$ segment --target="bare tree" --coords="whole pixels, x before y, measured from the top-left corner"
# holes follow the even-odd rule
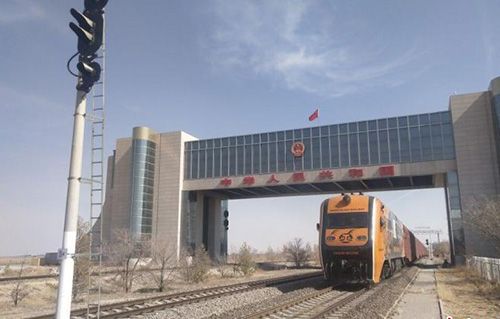
[[[140,263],[147,254],[148,250],[149,241],[142,241],[138,238],[131,236],[127,230],[121,229],[114,232],[113,240],[106,247],[107,254],[112,264],[118,267],[119,274],[121,277],[123,290],[127,293],[131,291],[133,286],[133,283],[137,276],[137,272],[136,271]]]
[[[483,236],[489,239],[489,242],[497,252],[500,252],[500,232],[498,231],[500,228],[500,195],[495,195],[493,196],[478,196],[468,201],[463,216],[464,223],[468,225]]]
[[[443,241],[445,242],[435,243],[432,244],[433,254],[438,257],[440,256],[444,257],[450,254],[450,249],[449,251],[450,245],[448,241]]]
[[[23,259],[21,265],[16,281],[16,283],[13,289],[11,290],[10,295],[13,302],[16,307],[24,298],[28,296],[29,293],[28,288],[21,279],[22,275],[24,269],[25,259]]]
[[[269,246],[266,251],[265,254],[265,258],[267,262],[275,262],[277,259],[277,254],[273,249],[271,246]]]
[[[311,248],[309,244],[304,245],[303,239],[299,238],[295,238],[283,246],[283,253],[288,261],[293,262],[295,266],[299,268],[304,266],[311,256]]]
[[[151,248],[152,268],[151,273],[154,280],[157,285],[159,292],[163,292],[165,288],[167,282],[170,280],[175,268],[173,267],[176,259],[176,252],[173,246],[165,240],[159,240],[152,243]]]
[[[88,288],[89,282],[89,277],[91,270],[91,261],[89,255],[90,233],[89,235],[90,227],[90,222],[86,222],[79,216],[77,226],[77,233],[75,253],[74,262],[75,262],[74,266],[73,289],[72,291],[73,299],[76,299],[83,292]]]
[[[194,283],[205,281],[207,277],[208,273],[210,269],[211,262],[207,252],[202,244],[195,250],[192,265],[192,279]]]
[[[256,267],[253,258],[253,254],[252,249],[245,241],[240,248],[239,251],[237,258],[238,268],[245,276],[249,276],[250,275],[254,272]]]
[[[187,282],[195,282],[195,283],[204,281],[206,279],[211,263],[210,259],[203,245],[201,245],[196,248],[194,252],[185,250],[181,253],[181,257],[179,261],[179,265],[181,274]]]
[[[320,251],[319,246],[318,244],[314,244],[312,248],[311,254],[311,258],[313,262],[317,265],[321,264],[320,263]]]

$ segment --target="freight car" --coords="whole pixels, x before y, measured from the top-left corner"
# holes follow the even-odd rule
[[[426,248],[404,224],[377,198],[361,194],[343,194],[327,199],[321,205],[320,221],[317,225],[319,233],[320,256],[325,278],[332,281],[339,279],[351,279],[373,284],[380,282],[384,278],[389,277],[405,265],[413,262],[426,255]]]

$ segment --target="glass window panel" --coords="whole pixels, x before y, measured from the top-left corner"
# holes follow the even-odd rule
[[[221,140],[219,139],[215,139],[214,142],[214,146],[216,147],[220,147],[221,145]]]
[[[237,144],[239,145],[243,145],[244,143],[244,137],[242,136],[238,136],[237,139]]]
[[[390,161],[389,151],[388,140],[388,134],[387,130],[382,130],[380,131],[379,132],[379,141],[380,159],[380,163],[389,163]]]
[[[200,149],[205,149],[206,147],[206,142],[205,140],[201,140],[200,139],[199,144]]]
[[[408,128],[404,127],[399,129],[400,147],[400,161],[403,162],[409,162],[410,160],[410,148],[409,139]]]
[[[327,137],[322,137],[321,140],[321,152],[322,168],[329,168],[331,167],[330,160],[329,141],[329,138]]]
[[[252,136],[252,143],[255,144],[260,143],[260,136],[259,134],[255,134],[253,135]]]
[[[261,173],[268,173],[269,171],[269,167],[268,144],[266,143],[262,144],[261,145],[261,153],[260,151],[261,159]]]
[[[311,139],[309,138],[305,138],[302,142],[304,143],[305,147],[305,151],[303,156],[295,158],[295,163],[296,169],[294,170],[303,170],[297,167],[302,167],[302,161],[304,162],[303,165],[304,165],[303,169],[306,170],[310,170],[312,166],[312,152]],[[297,163],[300,162],[300,164]]]
[[[370,164],[377,164],[379,163],[378,144],[378,133],[375,131],[370,131],[369,134],[369,139],[370,159]]]
[[[269,144],[269,171],[272,172],[276,172],[277,164],[277,156],[276,158],[277,153],[276,150],[277,146],[276,142],[273,142]]]
[[[194,141],[192,144],[192,148],[193,150],[197,150],[199,148],[199,144],[198,141]]]
[[[408,122],[406,121],[409,119],[405,116],[401,117],[398,117],[398,126],[401,127],[406,127],[408,126]]]
[[[365,121],[360,122],[358,124],[359,129],[360,133],[362,131],[366,131],[367,129],[367,122]]]
[[[426,125],[425,126],[421,126],[421,131],[420,129],[421,137],[422,156],[422,160],[432,160],[432,152],[431,141],[430,126]]]
[[[293,171],[293,155],[290,151],[291,147],[293,143],[292,141],[286,141],[285,149],[286,165],[285,170],[288,171]]]
[[[278,143],[278,149],[277,153],[278,165],[278,172],[282,172],[285,171],[285,165],[286,161],[285,156],[285,142],[281,141],[279,142]]]
[[[277,133],[278,141],[284,141],[285,139],[285,133],[281,131],[282,132],[279,132]]]
[[[298,129],[294,130],[294,139],[297,140],[303,139],[302,138],[302,131],[301,129]]]
[[[245,174],[247,175],[252,173],[252,146],[250,145],[245,145],[244,150],[245,154],[244,173]]]
[[[350,133],[354,133],[358,131],[357,123],[349,123],[349,131]]]
[[[184,159],[185,163],[184,176],[185,179],[190,179],[191,177],[191,151],[187,150],[186,152],[185,150],[185,157]]]
[[[391,157],[390,161],[394,163],[396,163],[400,161],[398,134],[398,133],[397,129],[390,129],[389,131],[389,135],[390,151]]]
[[[372,121],[368,121],[368,129],[371,130],[377,130],[377,121],[375,120],[370,120]]]
[[[360,163],[361,165],[365,165],[369,164],[369,159],[368,140],[368,135],[366,132],[363,132],[359,133],[359,147],[360,159]]]
[[[229,139],[227,138],[222,138],[222,146],[228,146],[229,144]]]
[[[304,170],[303,166],[304,162],[304,156],[301,157],[297,157],[293,156],[293,170],[296,171],[300,171]]]
[[[312,136],[314,137],[318,137],[320,133],[320,128],[318,127],[313,127],[312,130]]]
[[[276,132],[271,132],[273,133],[269,133],[269,141],[273,142],[277,140]]]
[[[227,147],[223,147],[222,150],[222,157],[221,161],[222,163],[221,176],[228,176],[229,172],[229,165],[228,161],[229,151]]]
[[[285,136],[286,140],[292,140],[293,138],[293,131],[289,130],[285,132]]]
[[[386,129],[387,127],[387,119],[380,119],[376,122],[378,122],[378,129]]]
[[[431,137],[433,153],[433,158],[434,160],[438,160],[442,159],[443,155],[443,146],[441,129],[441,125],[439,124],[435,124],[431,126]],[[431,120],[432,122],[432,117]]]
[[[213,148],[213,140],[207,140],[206,143],[206,147],[209,148]]]
[[[328,136],[329,134],[329,128],[328,126],[324,126],[322,127],[321,128],[321,136]]]
[[[261,142],[267,142],[268,140],[268,134],[266,133],[262,133],[261,135],[260,133]]]
[[[193,179],[197,179],[198,177],[198,151],[192,151],[192,159],[191,170],[192,174],[191,175]]]
[[[409,117],[409,124],[410,126],[414,126],[418,125],[418,115],[413,115]]]
[[[451,124],[443,124],[442,126],[443,142],[443,159],[451,159],[455,158],[454,149],[453,134]]]
[[[237,160],[236,158],[237,164],[237,175],[244,175],[244,147],[240,145],[238,146],[237,147]]]
[[[330,135],[337,135],[338,133],[338,125],[331,125],[330,128]]]
[[[441,113],[432,113],[431,115],[430,113],[430,118],[431,124],[437,124],[441,123]]]
[[[305,128],[302,133],[304,138],[307,138],[311,136],[311,132],[310,128]]]
[[[253,165],[253,169],[252,173],[255,174],[260,174],[260,145],[258,144],[254,144],[252,149],[253,153],[253,159],[252,161]]]
[[[320,139],[318,138],[313,138],[312,141],[312,149],[313,165],[312,169],[320,169],[321,167],[321,156],[320,143]]]
[[[340,167],[340,157],[339,146],[338,135],[335,135],[330,137],[330,147],[331,163],[331,167],[333,168]]]
[[[340,124],[339,127],[340,133],[343,134],[349,133],[348,132],[348,124]]]
[[[444,123],[451,123],[451,116],[450,112],[446,111],[447,112],[442,112],[441,115],[441,122]]]
[[[348,136],[346,135],[340,135],[340,167],[348,167],[349,165],[349,145]]]
[[[421,149],[420,136],[419,127],[411,127],[410,130],[410,135],[411,155],[411,159],[413,162],[420,161],[421,159]]]
[[[245,137],[244,135],[245,144],[252,144],[252,142],[251,135],[246,135]]]
[[[429,114],[421,114],[420,113],[419,118],[420,125],[425,125],[429,124]]]
[[[213,176],[213,148],[211,148],[206,151],[207,152],[206,157],[207,155],[206,162],[207,160],[206,174],[207,178],[212,178]]]
[[[216,177],[220,177],[221,175],[221,149],[219,148],[215,149],[214,150],[214,172],[213,176]]]
[[[396,128],[397,126],[397,118],[392,117],[394,118],[389,118],[388,121],[388,127],[391,128]]]
[[[349,135],[350,155],[350,166],[358,166],[359,164],[359,153],[358,146],[359,148],[357,134],[351,134]]]
[[[185,145],[185,150],[191,150],[191,147],[192,143],[190,142],[186,142]]]

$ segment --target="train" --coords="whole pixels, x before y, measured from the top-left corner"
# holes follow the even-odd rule
[[[321,265],[326,279],[330,281],[343,280],[353,280],[365,283],[369,285],[377,284],[382,280],[391,276],[400,269],[427,255],[427,249],[415,236],[380,199],[360,193],[342,194],[329,198],[322,202],[320,212],[320,222],[316,225],[319,232],[319,244]]]

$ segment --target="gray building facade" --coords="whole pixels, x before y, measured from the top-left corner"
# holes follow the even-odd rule
[[[436,112],[288,130],[210,139],[198,139],[184,132],[158,133],[146,127],[134,128],[132,138],[118,139],[113,156],[109,158],[103,222],[104,240],[110,240],[117,229],[125,229],[135,236],[168,241],[179,256],[181,249],[204,245],[213,259],[223,258],[227,252],[227,233],[222,221],[230,199],[285,196],[352,191],[375,191],[437,187],[444,188],[447,202],[450,240],[453,251],[459,262],[466,255],[492,256],[499,254],[485,243],[486,239],[464,222],[464,209],[477,195],[495,195],[499,193],[500,101],[500,77],[492,80],[488,91],[451,96],[448,110]]]

